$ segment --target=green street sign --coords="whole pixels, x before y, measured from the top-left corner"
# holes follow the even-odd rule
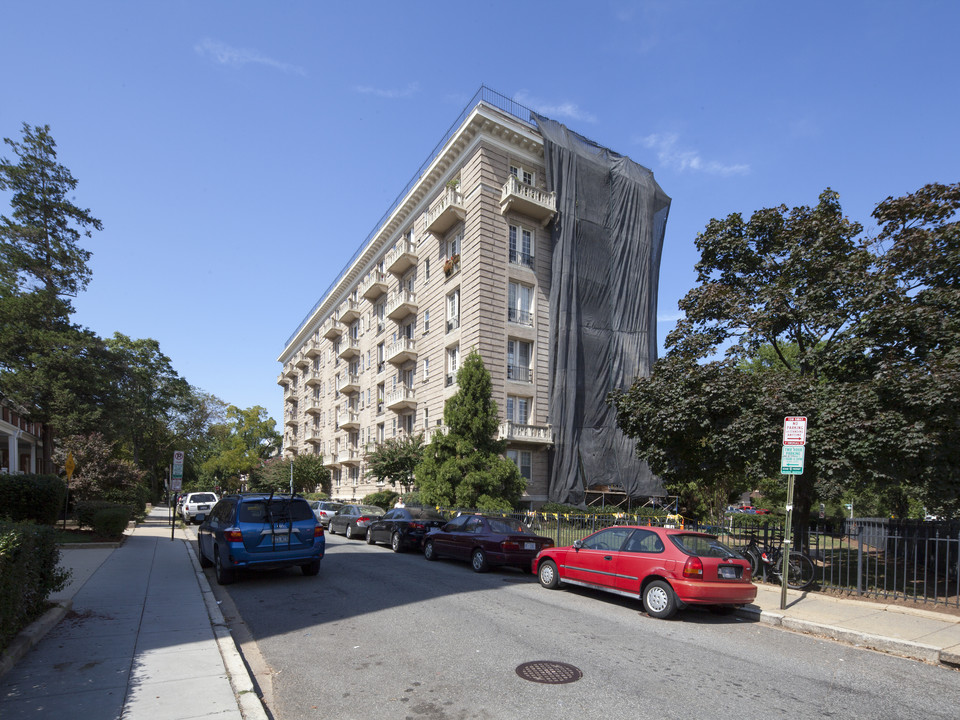
[[[805,449],[804,445],[785,445],[782,447],[781,468],[781,473],[788,475],[799,475],[803,473],[803,469]]]

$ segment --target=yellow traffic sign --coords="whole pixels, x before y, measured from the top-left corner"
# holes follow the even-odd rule
[[[69,452],[65,464],[65,468],[67,475],[68,482],[71,478],[76,466],[72,453],[73,452]]]

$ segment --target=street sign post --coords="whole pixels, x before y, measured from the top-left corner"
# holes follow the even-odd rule
[[[783,545],[781,576],[781,610],[786,609],[787,582],[789,575],[789,558],[792,547],[792,522],[795,476],[803,473],[805,450],[807,420],[806,416],[789,416],[784,419],[781,462],[781,473],[788,475],[787,492],[786,516]]]
[[[171,516],[171,540],[174,540],[174,521],[175,519],[173,506],[174,504],[173,500],[176,494],[182,490],[182,483],[183,469],[185,454],[183,451],[174,451],[173,456],[173,463],[171,472],[169,501]]]

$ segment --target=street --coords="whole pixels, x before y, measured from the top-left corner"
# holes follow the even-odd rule
[[[960,674],[954,671],[775,629],[737,617],[688,608],[671,621],[654,620],[641,612],[641,602],[577,588],[549,591],[540,587],[533,575],[507,568],[476,575],[466,563],[445,560],[429,563],[418,553],[395,554],[386,548],[327,534],[327,553],[318,578],[303,577],[298,569],[242,574],[237,584],[221,589],[207,570],[211,585],[227,607],[235,607],[270,670],[269,710],[277,720],[377,718],[465,719],[470,718],[752,718],[830,716],[849,718],[955,718],[960,702]],[[531,661],[554,661],[578,667],[583,678],[567,684],[543,684],[521,679],[516,667]]]

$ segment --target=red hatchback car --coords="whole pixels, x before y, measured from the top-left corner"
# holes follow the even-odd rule
[[[720,542],[715,536],[703,533],[656,527],[615,526],[597,532],[571,546],[544,549],[534,559],[532,567],[543,588],[554,589],[564,582],[642,599],[646,612],[653,617],[669,618],[679,609],[692,604],[734,607],[750,603],[756,598],[757,589],[751,580],[750,562]]]

